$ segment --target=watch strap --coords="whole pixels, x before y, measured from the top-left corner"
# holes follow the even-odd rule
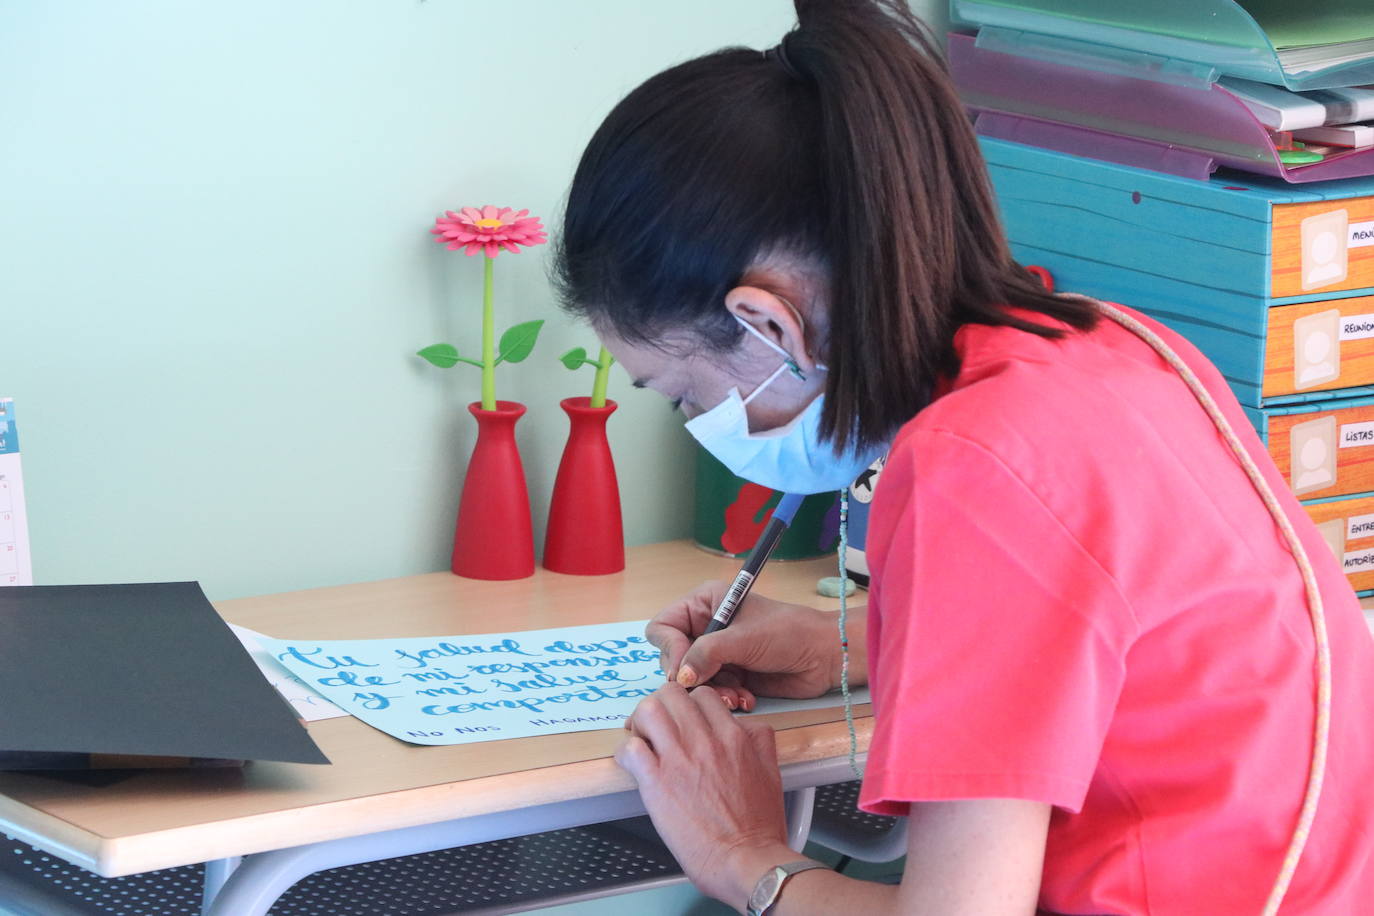
[[[805,871],[816,869],[829,869],[828,865],[808,859],[801,859],[774,867],[764,874],[757,883],[746,906],[746,916],[765,916],[773,907],[779,898],[786,883],[795,875]]]

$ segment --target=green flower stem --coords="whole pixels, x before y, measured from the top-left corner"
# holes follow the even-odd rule
[[[482,409],[492,411],[496,409],[494,368],[496,364],[493,295],[493,265],[494,259],[483,254],[484,268],[483,315],[482,334]]]
[[[600,350],[597,361],[593,364],[596,368],[593,390],[590,404],[591,408],[604,408],[606,403],[606,394],[609,376],[609,370],[615,361],[603,345]]]

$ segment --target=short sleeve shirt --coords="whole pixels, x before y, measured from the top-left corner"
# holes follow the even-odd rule
[[[1260,912],[1283,859],[1308,778],[1315,710],[1314,639],[1300,573],[1267,509],[1214,425],[1176,372],[1135,334],[1104,318],[1096,329],[1049,340],[1016,329],[968,325],[955,336],[962,369],[897,436],[874,496],[866,550],[872,575],[869,644],[875,727],[860,803],[871,812],[902,815],[913,801],[998,797],[1038,800],[1053,805],[1040,906],[1057,913],[1227,916]],[[1343,570],[1272,462],[1219,373],[1183,338],[1138,314],[1198,373],[1278,496],[1318,574],[1330,636],[1334,692],[1328,769],[1315,826],[1282,913],[1344,915],[1374,911],[1374,644]],[[1062,329],[1044,316],[1020,316]]]

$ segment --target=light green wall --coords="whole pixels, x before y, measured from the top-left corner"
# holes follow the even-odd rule
[[[436,370],[411,355],[438,340],[476,346],[481,264],[433,245],[426,230],[441,209],[488,203],[524,207],[553,223],[580,150],[605,112],[636,83],[673,62],[728,44],[771,46],[793,20],[787,0],[523,0],[246,0],[216,4],[166,0],[10,0],[0,5],[0,393],[16,398],[38,583],[199,579],[214,599],[445,569],[459,486],[475,430],[463,406],[479,391],[475,369]],[[499,319],[546,317],[549,323],[531,362],[499,370],[498,394],[530,406],[519,433],[539,538],[566,426],[557,400],[590,389],[590,370],[571,375],[554,358],[593,337],[556,312],[545,277],[547,246],[497,260]],[[623,407],[610,423],[631,544],[686,536],[690,507],[690,441],[658,397],[633,391],[618,372],[610,388]]]

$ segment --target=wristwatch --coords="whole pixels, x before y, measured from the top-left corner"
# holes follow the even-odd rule
[[[794,875],[807,870],[829,868],[825,865],[809,859],[803,859],[774,867],[764,874],[759,880],[749,898],[746,907],[746,916],[763,916],[770,911],[780,896],[786,882]]]

